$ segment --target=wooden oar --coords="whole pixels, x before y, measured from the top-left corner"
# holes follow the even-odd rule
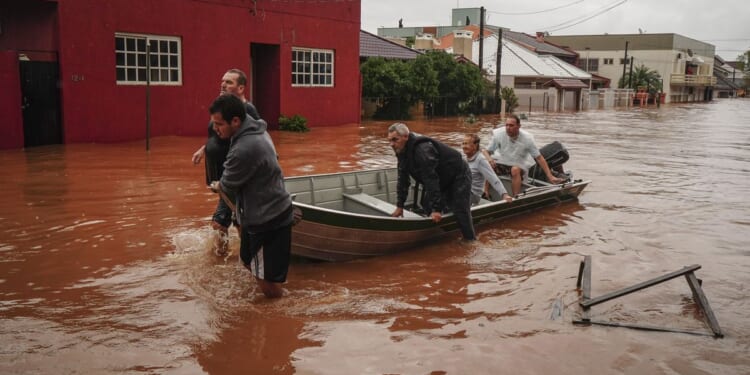
[[[212,191],[219,194],[221,198],[234,213],[237,214],[235,205],[232,201],[221,188],[218,181],[213,181],[210,186]],[[297,207],[293,207],[293,226],[298,224],[302,219],[302,211]]]
[[[221,187],[218,181],[213,181],[210,185],[211,190],[214,192],[219,194],[221,198],[230,209],[236,214],[236,208],[234,203],[226,194],[221,188]]]

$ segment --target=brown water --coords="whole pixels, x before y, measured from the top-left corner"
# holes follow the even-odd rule
[[[722,100],[714,103],[619,111],[534,115],[523,123],[540,145],[558,139],[568,146],[575,177],[594,181],[577,201],[479,228],[480,241],[466,246],[450,241],[397,255],[346,263],[293,263],[284,299],[266,301],[234,255],[221,260],[209,253],[213,234],[207,225],[217,198],[203,186],[203,167],[191,165],[190,156],[203,139],[172,137],[153,139],[151,152],[145,152],[143,143],[57,146],[1,153],[0,195],[0,373],[307,374],[750,374],[750,251],[747,244],[750,215],[750,100]],[[699,277],[726,338],[571,325],[579,316],[576,276],[583,255],[593,255],[593,296],[600,295],[693,264],[700,264]],[[395,159],[385,140],[386,123],[368,122],[359,127],[318,128],[307,134],[273,133],[286,176],[394,166]],[[593,319],[709,332],[682,277],[592,308]],[[408,122],[412,129],[438,138],[458,147],[463,134],[477,131],[486,138],[494,118],[472,124],[453,118]],[[562,319],[550,319],[556,299],[563,301]],[[230,246],[236,254],[236,233]]]

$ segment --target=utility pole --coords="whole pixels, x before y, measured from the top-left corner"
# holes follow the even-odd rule
[[[483,74],[483,50],[484,42],[483,44],[484,34],[484,23],[485,13],[485,9],[482,5],[480,8],[480,29],[479,34],[480,32],[479,39],[479,58],[478,65],[481,73]]]
[[[632,84],[632,78],[633,70],[634,58],[635,57],[631,56],[630,63],[630,69],[628,83],[628,88],[633,89]]]
[[[585,47],[586,53],[587,51],[586,72],[590,74],[591,74],[589,69],[590,57],[590,47]],[[594,77],[590,77],[589,80],[589,91],[591,91],[592,85],[592,78]]]
[[[502,49],[502,41],[503,29],[499,27],[498,34],[498,43],[496,55],[496,69],[495,92],[495,102],[499,107],[497,112],[500,113],[502,106],[502,101],[500,97],[500,81],[501,71]]]
[[[625,87],[624,86],[624,79],[626,71],[626,67],[628,59],[628,47],[629,41],[626,41],[625,46],[625,52],[623,62],[623,69],[622,74],[623,80],[623,84],[621,88]]]
[[[150,99],[150,85],[151,81],[150,74],[151,76],[150,55],[151,50],[150,47],[150,41],[147,37],[146,42],[146,151],[150,150]]]

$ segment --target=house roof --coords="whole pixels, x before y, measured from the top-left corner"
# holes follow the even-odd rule
[[[544,84],[546,86],[553,85],[559,88],[565,89],[582,88],[588,88],[589,86],[581,81],[577,79],[553,79]]]
[[[378,36],[360,29],[360,57],[382,57],[388,59],[416,59],[421,53]]]
[[[511,76],[530,77],[566,78],[577,79],[591,79],[591,74],[568,63],[567,63],[553,55],[539,55],[520,45],[509,39],[503,38],[503,42],[501,68],[501,75]]]
[[[740,86],[733,82],[730,78],[722,76],[723,75],[718,74],[714,74],[714,75],[717,79],[717,83],[714,87],[717,89],[722,89],[727,90],[738,89],[741,87]]]
[[[445,35],[439,39],[440,43],[440,49],[447,49],[453,47],[454,35],[456,35],[452,32]],[[467,30],[472,32],[472,40],[475,41],[479,39],[480,31],[479,26],[475,25],[468,25],[464,27],[463,26],[462,30]],[[487,37],[495,33],[491,30],[485,28],[484,32],[484,36]]]
[[[578,55],[576,53],[562,48],[556,45],[546,41],[540,41],[535,37],[524,33],[507,30],[503,30],[503,36],[536,52],[539,54],[549,54],[566,57],[574,57]]]

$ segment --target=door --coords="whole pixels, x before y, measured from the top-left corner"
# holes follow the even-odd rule
[[[62,128],[60,119],[59,96],[59,89],[58,84],[59,76],[58,63],[46,61],[19,61],[22,96],[22,112],[24,132],[24,147],[30,147],[62,143]]]
[[[266,121],[270,129],[278,129],[278,119],[280,115],[280,49],[278,45],[251,43],[251,62],[252,66],[251,73],[252,96],[251,100],[256,107],[262,119]]]

